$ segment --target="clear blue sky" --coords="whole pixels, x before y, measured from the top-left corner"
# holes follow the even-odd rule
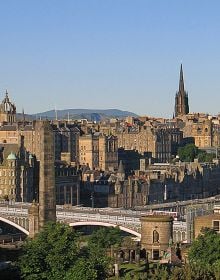
[[[142,115],[167,116],[172,116],[174,104],[174,96],[178,87],[179,71],[180,63],[183,63],[185,86],[189,93],[190,112],[206,112],[217,114],[220,110],[220,0],[186,0],[182,1],[172,0],[99,0],[0,0],[0,92],[3,99],[5,89],[7,88],[12,99],[16,103],[18,111],[24,110],[28,113],[40,112],[53,109],[56,104],[57,109],[78,108],[116,108],[132,111]]]

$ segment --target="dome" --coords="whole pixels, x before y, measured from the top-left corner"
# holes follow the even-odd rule
[[[8,95],[8,93],[6,90],[5,97],[0,105],[0,111],[5,113],[8,112],[12,113],[16,113],[16,108],[14,104],[10,102]]]
[[[15,154],[11,152],[8,156],[7,159],[10,160],[16,160],[17,159]]]

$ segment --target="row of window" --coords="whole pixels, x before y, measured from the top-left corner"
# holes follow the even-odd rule
[[[0,176],[10,176],[8,177],[13,176],[11,177],[15,176],[15,171],[7,171],[9,172],[0,170]]]
[[[0,179],[0,184],[5,185],[13,185],[17,182],[16,181],[15,179],[7,179],[9,180],[5,179]]]

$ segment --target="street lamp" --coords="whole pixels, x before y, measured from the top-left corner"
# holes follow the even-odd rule
[[[91,194],[90,198],[91,202],[91,207],[94,208],[94,180],[93,176],[90,176],[89,180],[90,182],[90,186]]]

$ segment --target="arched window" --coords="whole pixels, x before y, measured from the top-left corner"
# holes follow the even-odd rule
[[[153,232],[153,243],[158,243],[159,241],[159,234],[155,229]]]

